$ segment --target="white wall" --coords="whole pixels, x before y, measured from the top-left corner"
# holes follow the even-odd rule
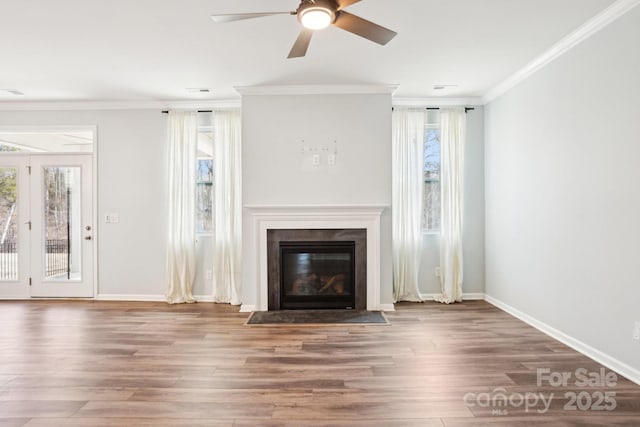
[[[638,275],[640,256],[640,166],[640,83],[640,6],[552,63],[486,107],[485,164],[486,178],[486,288],[489,295],[630,367],[637,373],[640,369],[640,343],[632,340],[633,322],[640,320],[640,286]]]
[[[282,96],[244,96],[242,101],[243,141],[243,205],[322,205],[391,204],[391,95],[312,95]],[[391,261],[391,235],[390,208],[382,216],[381,245],[381,304],[392,304]],[[332,152],[336,140],[337,154],[335,167],[329,167],[323,154],[321,167],[313,167],[309,162],[310,156],[301,154],[302,147],[326,147]],[[243,266],[243,304],[252,305],[257,302],[257,285],[254,267],[245,262]],[[251,258],[255,250],[252,236],[247,235],[250,230],[245,215],[243,259]]]
[[[467,294],[472,293],[481,294],[485,292],[484,226],[484,111],[482,107],[475,107],[474,111],[469,111],[467,115],[467,135],[465,149],[464,184],[463,241],[463,292]],[[424,233],[423,238],[422,260],[420,268],[419,285],[422,294],[436,294],[441,292],[440,279],[435,276],[435,268],[439,266],[440,248],[440,239],[438,233]]]
[[[132,111],[0,111],[0,125],[14,126],[18,125],[31,126],[96,125],[98,134],[97,170],[98,188],[98,213],[97,234],[99,294],[139,296],[156,296],[165,294],[165,251],[166,229],[166,156],[165,127],[166,116],[156,110]],[[105,213],[119,213],[120,224],[104,224]]]

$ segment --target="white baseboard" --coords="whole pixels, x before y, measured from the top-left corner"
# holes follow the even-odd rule
[[[93,299],[100,301],[127,301],[166,302],[166,295],[146,294],[142,295],[126,294],[99,294]]]
[[[395,307],[394,304],[381,304],[380,303],[379,308],[380,311],[389,312],[395,311]]]
[[[485,298],[485,294],[483,293],[463,293],[463,301],[466,300],[484,300]],[[435,300],[436,297],[440,295],[440,294],[431,293],[429,294],[424,294],[420,293],[421,297],[426,301],[430,301]]]
[[[194,299],[195,298],[197,302],[215,302],[213,296],[211,295],[194,295]]]
[[[240,307],[239,313],[240,312],[244,312],[242,313],[248,312],[252,312],[256,311],[256,306],[254,305],[242,304]]]
[[[532,317],[509,305],[489,295],[485,295],[485,300],[491,304],[519,319],[542,332],[583,354],[632,381],[640,385],[640,370],[634,368],[582,342]]]
[[[166,302],[166,295],[150,294],[141,295],[127,294],[100,294],[94,299],[101,301],[124,301],[157,302]],[[195,300],[198,302],[214,302],[213,296],[209,295],[194,295]]]
[[[485,300],[485,294],[483,293],[463,293],[463,300]]]

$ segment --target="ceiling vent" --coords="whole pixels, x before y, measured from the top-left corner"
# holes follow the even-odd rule
[[[23,96],[24,94],[24,93],[18,90],[14,89],[0,89],[0,93],[6,93],[11,94],[17,96]]]
[[[433,86],[433,90],[445,90],[445,89],[458,87],[458,85],[456,84],[438,84],[440,85],[435,85]]]
[[[186,91],[191,94],[206,94],[211,93],[211,89],[207,88],[187,88]]]

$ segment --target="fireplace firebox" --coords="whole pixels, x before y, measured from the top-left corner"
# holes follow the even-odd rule
[[[355,305],[355,241],[322,242],[280,242],[280,304],[282,309],[353,309]]]
[[[267,234],[268,291],[268,310],[299,309],[350,309],[365,310],[367,301],[366,252],[366,229],[268,229]]]

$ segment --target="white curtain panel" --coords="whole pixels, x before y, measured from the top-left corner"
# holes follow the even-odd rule
[[[422,301],[418,285],[418,278],[421,256],[422,236],[421,221],[423,206],[424,166],[425,109],[417,109],[395,108],[392,115],[392,242],[394,301]]]
[[[241,178],[242,174],[241,165],[241,116],[239,110],[227,110],[214,112],[214,182],[214,241],[213,284],[214,302],[240,305],[240,291],[242,236],[242,196],[241,191],[242,185]]]
[[[195,195],[197,130],[197,112],[170,112],[169,117],[168,129],[169,145],[169,187],[168,191],[169,199],[169,206],[167,254],[166,264],[167,292],[166,298],[168,303],[190,303],[195,302],[192,293],[192,288],[195,275]]]
[[[440,109],[441,155],[441,232],[440,241],[441,293],[435,300],[446,304],[462,301],[463,264],[462,247],[462,232],[464,164],[464,149],[466,134],[466,115],[464,107]]]

